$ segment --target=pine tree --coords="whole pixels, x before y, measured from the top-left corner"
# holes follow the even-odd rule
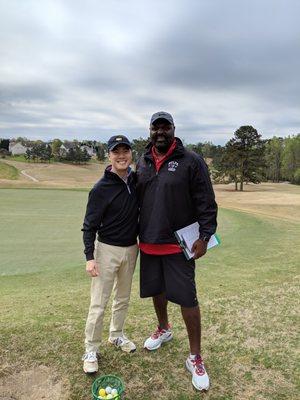
[[[264,143],[261,138],[256,129],[251,126],[241,126],[234,134],[234,136],[226,145],[223,157],[223,173],[227,173],[231,180],[235,182],[236,191],[237,189],[238,181],[240,184],[240,190],[243,191],[243,186],[244,182],[260,183],[262,176],[262,169],[264,165],[264,161],[263,157],[264,151]]]

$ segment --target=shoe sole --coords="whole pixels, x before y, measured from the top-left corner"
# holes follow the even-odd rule
[[[120,350],[124,352],[125,353],[130,354],[135,352],[136,350],[137,349],[133,349],[129,351],[127,351],[119,347],[113,346]]]
[[[165,343],[166,343],[172,340],[173,339],[173,335],[170,335],[169,337],[162,342],[160,343],[155,347],[149,348],[145,346],[144,345],[144,349],[148,350],[149,351],[157,350],[159,348]]]
[[[201,388],[197,386],[194,382],[193,377],[192,379],[192,383],[195,389],[199,391],[204,392],[208,391],[210,386],[208,385],[209,386],[205,388]],[[191,371],[188,363],[186,360],[186,368],[191,375],[193,375],[192,371]]]
[[[87,371],[83,368],[84,373],[88,375],[90,375],[94,374],[98,372],[98,369],[94,371]]]
[[[129,351],[127,351],[123,349],[121,348],[123,347],[117,346],[112,342],[109,340],[108,339],[108,343],[114,347],[126,353],[131,354],[129,353],[134,353],[136,350],[136,348]]]

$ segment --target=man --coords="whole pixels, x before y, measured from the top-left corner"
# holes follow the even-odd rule
[[[110,138],[108,142],[109,159],[112,164],[106,168],[104,175],[96,184],[90,192],[82,231],[86,258],[86,272],[92,277],[91,290],[91,301],[85,329],[85,345],[86,351],[83,357],[84,364],[83,368],[85,373],[94,373],[98,371],[97,353],[101,342],[104,312],[112,291],[114,292],[113,296],[112,313],[110,327],[109,342],[126,352],[133,352],[137,349],[133,342],[127,339],[123,333],[123,328],[130,298],[132,280],[138,251],[137,242],[138,209],[135,188],[135,177],[129,166],[132,161],[132,153],[130,141],[124,136],[119,135]],[[97,232],[98,233],[96,249],[93,248]]]
[[[140,210],[140,246],[141,273],[140,273],[141,297],[153,297],[153,302],[158,321],[158,329],[144,342],[144,347],[149,350],[156,350],[164,343],[170,341],[173,336],[168,319],[167,306],[168,300],[180,305],[182,314],[187,330],[190,346],[190,354],[186,361],[186,366],[192,375],[192,383],[197,390],[207,390],[209,386],[209,378],[201,354],[201,340],[200,311],[196,294],[195,277],[195,260],[203,256],[206,252],[209,239],[216,229],[217,207],[207,167],[202,158],[195,153],[185,149],[180,139],[175,137],[175,128],[173,118],[169,113],[161,111],[152,115],[150,123],[150,136],[151,140],[137,166],[137,188]],[[199,237],[193,245],[194,259],[187,260],[176,240],[174,232],[194,222],[199,221],[200,228]]]

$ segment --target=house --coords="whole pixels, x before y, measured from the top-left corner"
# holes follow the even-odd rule
[[[71,148],[74,148],[75,144],[72,142],[65,141],[60,147],[59,150],[59,154],[62,156],[64,156],[69,152]]]
[[[60,146],[60,155],[64,156],[65,155],[70,151],[70,149],[75,147],[77,143],[66,141]],[[84,148],[91,157],[96,155],[96,153],[93,147],[85,145],[80,146],[80,148],[83,152]],[[77,144],[78,146],[78,143]]]
[[[9,145],[9,150],[12,154],[13,155],[18,155],[25,154],[27,149],[27,147],[22,145],[20,142],[11,142]]]
[[[91,157],[96,155],[96,153],[93,147],[87,146],[88,145],[83,145],[80,147],[83,152],[84,148],[87,152],[90,157],[91,155]]]

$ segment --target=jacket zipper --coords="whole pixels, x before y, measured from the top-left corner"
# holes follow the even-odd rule
[[[126,185],[129,193],[131,196],[131,193],[129,185],[125,182],[124,182]]]

